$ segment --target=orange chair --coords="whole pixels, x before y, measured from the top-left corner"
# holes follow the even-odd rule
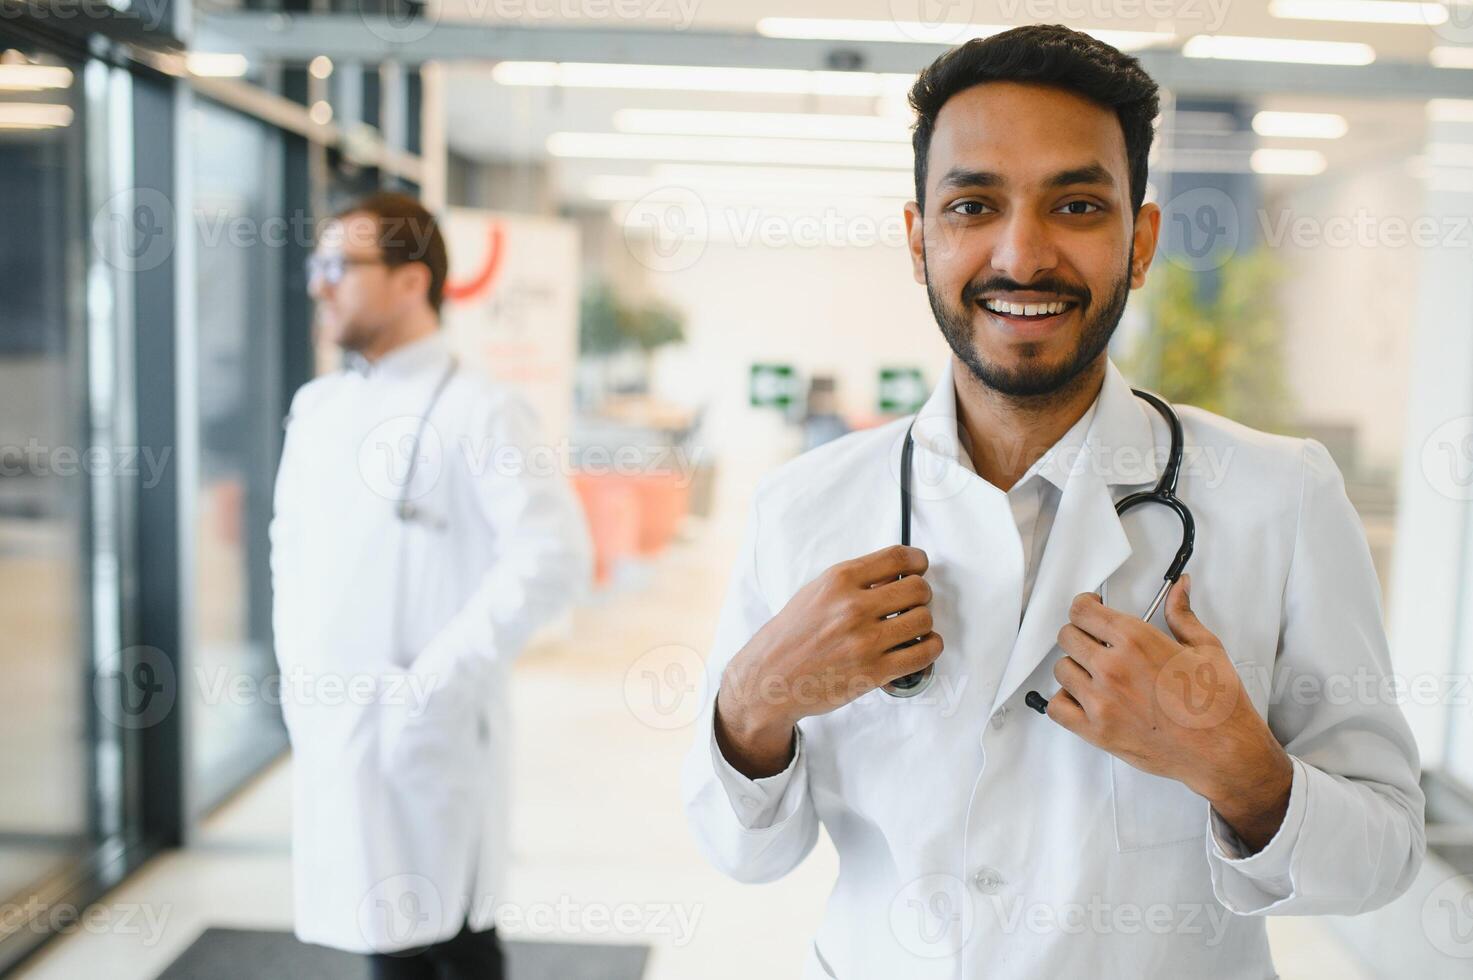
[[[614,565],[620,560],[638,553],[640,541],[640,505],[635,488],[625,479],[611,476],[574,473],[572,483],[586,515],[594,550],[594,578],[597,585],[602,586],[608,584]]]

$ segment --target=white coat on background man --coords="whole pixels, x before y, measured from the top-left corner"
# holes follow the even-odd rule
[[[533,631],[566,609],[587,583],[591,558],[583,518],[570,490],[548,458],[529,407],[521,397],[460,361],[428,415],[413,479],[404,484],[415,431],[451,364],[452,352],[438,329],[371,358],[349,353],[345,367],[306,384],[292,401],[271,529],[276,649],[284,679],[284,712],[293,747],[295,932],[305,941],[357,952],[390,952],[447,941],[467,923],[475,932],[489,929],[507,861],[510,666]],[[350,258],[317,285],[319,308],[328,320],[352,302],[355,272],[376,276],[370,243],[338,243]],[[413,504],[407,520],[398,513],[401,493]]]

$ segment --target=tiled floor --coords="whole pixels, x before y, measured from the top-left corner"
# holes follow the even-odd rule
[[[506,899],[524,906],[562,901],[667,910],[660,923],[648,917],[644,933],[621,937],[654,946],[647,980],[796,977],[807,937],[815,927],[838,862],[825,841],[795,874],[767,886],[738,885],[709,870],[692,845],[678,803],[678,768],[691,736],[679,711],[663,713],[640,695],[645,669],[705,649],[732,552],[730,540],[704,533],[638,573],[639,585],[603,597],[577,614],[565,636],[530,653],[516,669],[517,752],[513,865]],[[289,761],[269,771],[207,823],[191,847],[156,860],[107,899],[101,928],[83,929],[54,943],[19,973],[26,980],[150,980],[208,925],[289,929],[291,910],[288,845]],[[1277,962],[1285,980],[1328,977],[1367,980],[1315,920],[1274,919],[1269,926]],[[618,941],[618,935],[588,933],[556,936],[569,941]],[[696,926],[688,940],[679,930],[680,914]]]

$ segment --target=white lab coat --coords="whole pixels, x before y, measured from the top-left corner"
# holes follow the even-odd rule
[[[276,651],[283,676],[283,708],[293,748],[295,933],[304,941],[360,952],[399,950],[450,938],[467,919],[477,930],[488,928],[507,857],[508,669],[532,631],[560,612],[585,586],[591,561],[583,517],[566,483],[541,449],[532,412],[521,398],[460,363],[430,416],[409,496],[425,517],[406,522],[395,515],[415,429],[451,356],[438,334],[392,352],[363,373],[345,369],[307,383],[293,400],[277,484],[271,533]]]
[[[945,645],[931,690],[909,701],[873,691],[836,711],[800,721],[797,757],[784,774],[751,782],[729,767],[714,744],[709,704],[687,762],[682,785],[688,818],[702,851],[723,872],[747,883],[778,879],[804,860],[823,825],[839,853],[840,871],[804,970],[808,978],[1266,978],[1274,975],[1263,918],[1265,914],[1353,914],[1383,905],[1409,886],[1426,842],[1416,747],[1395,701],[1345,697],[1344,679],[1390,674],[1376,579],[1362,530],[1334,464],[1320,443],[1262,434],[1201,410],[1180,406],[1187,453],[1178,493],[1195,513],[1198,545],[1190,564],[1193,609],[1224,643],[1254,702],[1295,761],[1289,811],[1277,836],[1258,854],[1242,858],[1230,829],[1184,785],[1134,769],[1024,706],[1026,691],[1055,692],[1056,638],[1074,595],[1106,585],[1106,604],[1140,615],[1179,545],[1180,524],[1160,506],[1116,517],[1113,501],[1153,483],[1169,442],[1165,422],[1138,398],[1111,364],[1082,450],[1072,462],[1026,612],[1021,607],[1022,547],[1005,495],[961,463],[950,370],[916,418],[914,539],[928,553],[933,619]],[[728,660],[804,585],[832,564],[897,542],[899,450],[909,419],[839,440],[788,463],[766,479],[755,497],[747,537],[709,659],[711,695]]]

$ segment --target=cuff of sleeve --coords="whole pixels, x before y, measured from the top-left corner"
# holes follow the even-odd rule
[[[1210,855],[1238,872],[1254,878],[1269,880],[1286,880],[1290,870],[1290,860],[1302,826],[1306,809],[1307,777],[1303,763],[1291,757],[1293,771],[1288,807],[1279,829],[1266,845],[1256,853],[1248,854],[1246,846],[1228,824],[1214,810],[1210,810]]]
[[[710,750],[715,771],[725,791],[739,822],[748,830],[762,830],[784,821],[796,807],[800,794],[787,792],[800,771],[803,758],[803,736],[801,728],[795,728],[795,746],[793,758],[784,770],[774,775],[753,780],[736,770],[724,757],[717,742],[713,725],[710,735]]]

